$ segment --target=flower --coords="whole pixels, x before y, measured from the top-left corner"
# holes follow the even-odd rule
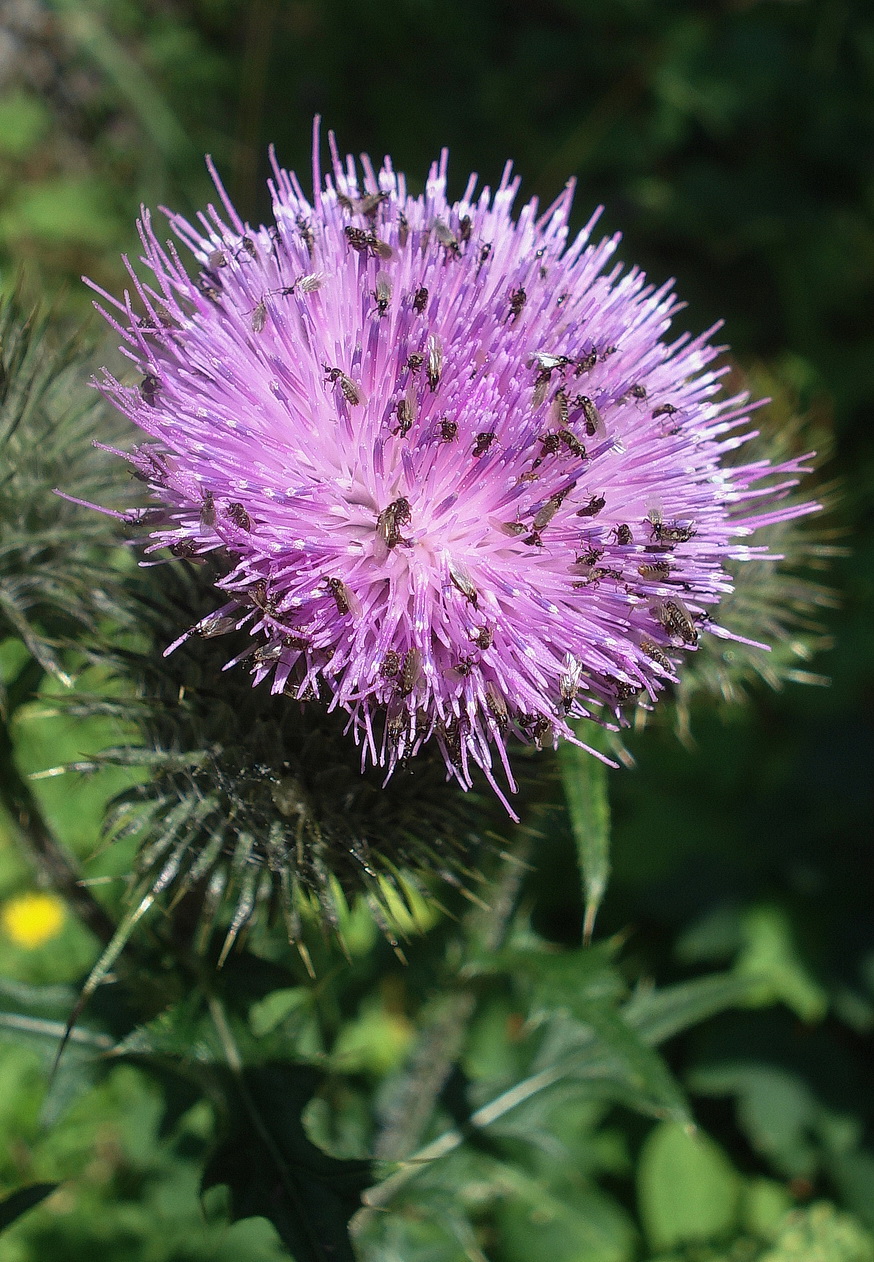
[[[467,787],[477,764],[506,803],[494,773],[495,754],[513,791],[507,737],[542,744],[578,739],[571,721],[621,722],[627,702],[656,699],[703,633],[732,638],[713,613],[732,585],[727,563],[760,558],[767,550],[748,541],[754,529],[815,510],[783,499],[804,469],[804,458],[727,464],[726,458],[747,440],[748,396],[721,397],[713,334],[667,336],[678,304],[670,288],[612,262],[619,237],[591,243],[597,212],[578,236],[568,234],[573,182],[543,214],[534,199],[512,218],[519,182],[508,165],[494,194],[471,177],[459,202],[448,201],[446,150],[416,197],[392,166],[341,160],[331,134],[331,172],[322,180],[316,122],[312,201],[273,157],[273,226],[254,228],[241,221],[210,162],[224,214],[211,205],[195,225],[167,211],[172,231],[197,261],[190,277],[173,243],[162,244],[145,209],[140,226],[148,283],[128,265],[142,310],[128,292],[107,311],[142,379],[130,386],[105,373],[102,389],[152,440],[128,457],[156,500],[138,519],[152,531],[149,549],[195,560],[211,553],[221,566],[221,604],[178,640],[246,627],[252,640],[243,653],[256,684],[269,678],[271,691],[345,710],[366,759],[391,769],[434,740],[451,774]]]
[[[40,947],[57,936],[62,930],[65,919],[64,905],[58,897],[51,893],[25,892],[10,899],[4,904],[0,916],[0,923],[8,938],[16,945],[26,949],[34,949]]]

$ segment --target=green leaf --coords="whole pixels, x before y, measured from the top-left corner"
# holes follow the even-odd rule
[[[348,1221],[361,1204],[361,1192],[373,1182],[370,1162],[334,1159],[315,1146],[305,1134],[300,1114],[312,1096],[319,1076],[306,1067],[270,1063],[227,1074],[227,1095],[231,1107],[227,1134],[204,1172],[203,1190],[223,1183],[229,1187],[233,1220],[259,1215],[271,1220],[296,1262],[356,1262],[348,1236]]]
[[[649,1242],[654,1249],[670,1249],[678,1245],[713,1240],[730,1232],[736,1226],[741,1188],[740,1178],[718,1146],[701,1132],[693,1135],[685,1128],[674,1123],[663,1123],[653,1129],[643,1146],[638,1170],[638,1190],[640,1214]]]
[[[559,762],[564,790],[584,886],[585,906],[583,937],[585,942],[590,942],[596,915],[605,894],[610,870],[610,814],[606,765],[584,749],[565,741],[559,747]]]
[[[657,1045],[678,1033],[728,1008],[735,1007],[746,1002],[754,985],[752,979],[728,974],[717,974],[657,990],[642,990],[631,998],[623,1009],[623,1016],[637,1030],[648,1044]]]
[[[40,1203],[52,1193],[59,1185],[51,1182],[33,1184],[19,1189],[0,1202],[0,1233],[25,1213]]]
[[[634,1234],[631,1224],[618,1206],[608,1197],[594,1188],[579,1188],[563,1197],[539,1180],[518,1178],[512,1194],[499,1203],[497,1218],[500,1234],[501,1256],[509,1262],[529,1262],[533,1259],[548,1258],[552,1262],[628,1262],[634,1255]]]
[[[782,1001],[803,1021],[821,1020],[828,1008],[828,995],[811,976],[800,957],[793,930],[785,911],[775,906],[760,906],[750,910],[744,919],[743,928],[746,944],[735,965],[739,975],[755,979],[759,984],[750,1001],[757,1006],[765,1006]]]

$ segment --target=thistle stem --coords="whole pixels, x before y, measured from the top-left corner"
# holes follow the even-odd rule
[[[418,1143],[461,1051],[468,1024],[476,1008],[477,994],[473,984],[462,977],[454,992],[445,1000],[437,1004],[417,1043],[405,1080],[375,1146],[375,1157],[379,1160],[399,1160]],[[532,830],[519,826],[508,849],[491,904],[485,909],[476,907],[466,916],[464,940],[479,942],[487,952],[497,951],[505,939],[532,843]]]

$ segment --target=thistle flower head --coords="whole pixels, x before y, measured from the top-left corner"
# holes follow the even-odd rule
[[[149,549],[191,558],[212,554],[222,569],[215,611],[181,637],[245,627],[251,638],[243,654],[256,684],[269,678],[271,691],[345,710],[366,758],[389,769],[436,740],[450,773],[466,786],[477,763],[495,787],[495,756],[514,788],[505,745],[510,735],[540,745],[575,736],[571,720],[621,721],[627,703],[658,696],[703,632],[730,638],[715,609],[732,586],[728,564],[764,554],[749,538],[755,528],[813,510],[781,501],[803,470],[803,461],[726,463],[747,436],[747,396],[722,397],[712,330],[696,338],[668,333],[677,304],[671,290],[613,262],[619,238],[591,241],[597,213],[576,237],[569,234],[572,184],[542,213],[534,199],[512,217],[519,184],[508,165],[494,193],[471,177],[460,201],[448,200],[446,152],[416,196],[392,166],[341,160],[331,136],[332,171],[322,180],[315,131],[313,199],[274,161],[272,226],[253,228],[241,221],[214,172],[222,210],[209,206],[196,225],[170,213],[171,230],[196,259],[189,272],[171,241],[163,245],[146,210],[140,225],[148,282],[131,273],[140,303],[128,294],[108,313],[141,377],[133,386],[105,376],[104,391],[151,438],[131,458],[154,498]]]

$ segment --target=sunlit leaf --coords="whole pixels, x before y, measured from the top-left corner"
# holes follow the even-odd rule
[[[654,1249],[672,1248],[679,1245],[715,1239],[730,1231],[736,1224],[741,1186],[739,1177],[717,1145],[702,1133],[691,1134],[688,1129],[672,1123],[661,1123],[649,1134],[642,1150],[638,1172],[638,1190],[640,1211],[649,1241]]]
[[[561,775],[584,887],[585,911],[583,936],[586,943],[591,939],[596,915],[606,890],[610,869],[610,814],[606,765],[585,750],[567,741],[560,746]]]

